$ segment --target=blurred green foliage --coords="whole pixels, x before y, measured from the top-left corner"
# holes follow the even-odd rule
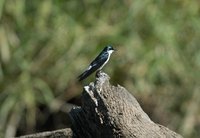
[[[10,137],[15,135],[21,121],[27,129],[23,131],[34,131],[38,113],[38,106],[42,104],[49,108],[55,98],[65,95],[67,101],[73,97],[73,91],[68,90],[70,84],[75,81],[77,76],[85,69],[90,62],[106,44],[113,44],[118,50],[111,58],[109,63],[104,70],[111,76],[113,83],[119,83],[131,91],[135,91],[134,95],[137,96],[143,107],[153,120],[166,126],[172,129],[186,137],[197,138],[200,134],[200,55],[200,2],[196,0],[191,1],[185,0],[131,0],[117,1],[95,0],[82,0],[78,1],[74,0],[0,0],[0,137]],[[79,87],[75,85],[72,87]]]

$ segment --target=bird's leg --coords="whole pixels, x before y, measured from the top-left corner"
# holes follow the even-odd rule
[[[102,72],[102,70],[98,70],[96,73],[96,77],[98,78],[99,77],[101,72]]]

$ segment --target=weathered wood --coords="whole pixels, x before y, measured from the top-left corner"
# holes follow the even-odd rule
[[[154,123],[142,109],[136,99],[124,88],[120,86],[112,86],[109,82],[110,77],[106,74],[101,72],[97,75],[96,81],[91,83],[87,86],[85,86],[82,95],[82,107],[75,107],[71,110],[69,114],[72,124],[72,129],[66,129],[49,132],[45,132],[21,137],[19,138],[32,138],[49,137],[53,138],[60,137],[89,138],[112,138],[116,137],[139,138],[182,138],[182,136],[176,133],[161,125]]]
[[[94,138],[92,137],[99,138],[117,137],[138,138],[179,138],[183,137],[176,133],[161,125],[154,123],[142,109],[136,99],[124,88],[120,86],[112,86],[109,82],[109,77],[107,74],[100,72],[97,77],[95,82],[88,85],[84,87],[84,90],[82,96],[82,108],[73,108],[70,113],[72,124],[73,136],[81,138]]]
[[[72,136],[73,134],[71,129],[69,128],[65,128],[67,129],[63,129],[52,131],[43,132],[34,134],[28,135],[17,137],[18,138],[72,138]]]

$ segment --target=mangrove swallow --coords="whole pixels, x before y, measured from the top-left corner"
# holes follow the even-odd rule
[[[106,46],[98,56],[93,60],[89,66],[82,74],[78,76],[78,80],[81,81],[86,78],[91,74],[96,71],[100,71],[105,65],[108,61],[111,55],[114,51],[113,47],[109,45],[107,46]]]

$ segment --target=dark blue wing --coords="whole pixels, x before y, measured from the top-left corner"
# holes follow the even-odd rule
[[[78,77],[79,82],[80,81],[86,78],[91,74],[101,67],[106,61],[108,57],[108,53],[106,52],[103,53],[102,51],[95,59],[95,60],[92,61],[88,69],[80,75]]]
[[[103,52],[103,50],[91,63],[90,65],[93,67],[93,66],[97,68],[95,69],[97,69],[103,65],[106,61],[109,55],[107,52]]]

